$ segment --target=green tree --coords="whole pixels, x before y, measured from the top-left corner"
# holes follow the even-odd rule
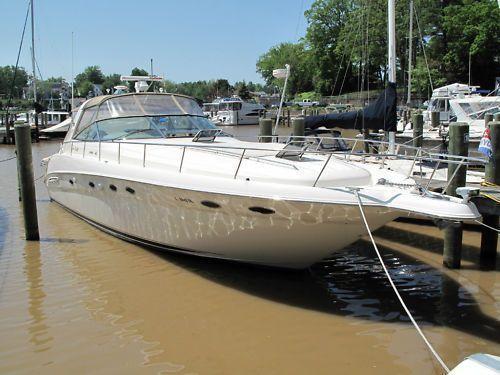
[[[132,69],[131,74],[131,75],[136,76],[149,76],[149,72],[146,71],[146,70],[136,67]]]
[[[7,98],[9,97],[13,80],[14,78],[15,66],[4,66],[0,68],[0,96]],[[21,67],[18,67],[13,89],[13,98],[21,98],[23,94],[23,88],[27,86],[28,82],[28,75],[25,69]]]
[[[94,87],[93,84],[99,85],[104,82],[104,76],[99,66],[90,66],[85,68],[83,72],[79,74],[75,77],[75,83],[76,89],[79,94],[83,96],[87,95],[89,91],[93,91]]]
[[[313,74],[313,69],[311,69],[311,55],[303,43],[283,43],[273,47],[259,58],[256,65],[258,71],[262,76],[268,85],[283,87],[284,83],[284,79],[277,79],[273,77],[272,72],[274,69],[283,68],[287,64],[291,65],[291,70],[287,88],[289,94],[294,95],[298,92],[303,91],[310,91],[314,89],[312,82]]]
[[[251,99],[250,91],[245,81],[241,81],[243,82],[236,82],[234,86],[235,91],[236,93],[241,99],[246,100]]]
[[[446,77],[448,81],[455,81],[468,82],[468,68],[469,52],[471,55],[472,83],[487,88],[492,88],[495,76],[497,76],[500,69],[500,30],[499,26],[500,10],[496,0],[465,0],[446,6],[443,11],[442,25],[446,40],[447,49],[442,52],[442,72]]]
[[[132,69],[131,74],[133,76],[149,76],[149,74],[146,70],[136,67]],[[129,82],[128,85],[131,92],[135,92],[135,82]]]
[[[106,92],[106,89],[109,89],[111,93],[114,91],[114,87],[121,84],[120,74],[111,74],[106,76],[105,77],[102,85],[103,89],[103,92]]]

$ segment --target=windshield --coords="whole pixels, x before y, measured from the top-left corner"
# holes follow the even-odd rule
[[[145,139],[175,137],[192,137],[201,130],[210,129],[217,129],[216,126],[204,117],[186,115],[181,116],[154,116],[132,117],[125,117],[102,120],[94,123],[79,133],[75,138],[79,140],[108,141],[130,139]]]
[[[474,102],[469,103],[465,102],[463,103],[459,103],[460,108],[472,119],[484,119],[485,114],[489,113],[493,114],[497,113],[500,109],[500,105],[498,101],[480,101]]]

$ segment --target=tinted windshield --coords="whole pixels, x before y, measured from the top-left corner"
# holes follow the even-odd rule
[[[484,119],[485,114],[494,114],[500,111],[500,105],[498,101],[487,101],[483,100],[485,101],[466,103],[459,103],[459,105],[462,109],[470,118],[475,119]]]
[[[96,140],[107,141],[123,139],[144,139],[174,137],[192,137],[201,130],[208,129],[217,129],[214,124],[204,117],[186,115],[182,116],[154,116],[132,117],[126,117],[102,120],[94,123],[78,134],[75,138],[81,140]]]

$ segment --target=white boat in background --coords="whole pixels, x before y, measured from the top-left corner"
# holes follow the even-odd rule
[[[247,125],[258,124],[259,118],[265,110],[264,106],[257,103],[247,102],[236,96],[232,96],[234,97],[217,99],[211,103],[203,103],[203,113],[218,125],[232,126],[241,125]]]
[[[500,112],[500,96],[490,95],[486,96],[482,96],[476,93],[477,87],[456,83],[450,85],[435,89],[431,98],[428,104],[427,110],[423,112],[424,122],[423,143],[424,147],[438,147],[444,144],[447,136],[449,122],[463,122],[469,124],[469,142],[471,151],[476,151],[481,138],[485,129],[484,115],[489,114],[494,114]],[[407,123],[404,127],[401,119],[398,124],[398,129],[402,130],[397,136],[402,143],[406,142],[413,139],[412,123]],[[439,112],[440,123],[438,127],[433,127],[430,118],[430,112]]]
[[[440,122],[449,123],[450,119],[453,115],[450,105],[450,100],[458,98],[481,97],[480,95],[476,93],[477,86],[470,86],[465,84],[455,83],[434,89],[431,97],[428,102],[427,109],[423,111],[424,123],[430,123],[431,119],[430,117],[431,112],[436,111],[440,113]]]
[[[144,245],[196,255],[288,268],[305,268],[357,240],[366,233],[358,203],[362,204],[372,231],[401,215],[418,214],[440,219],[467,220],[479,218],[477,210],[468,200],[433,194],[418,187],[413,179],[377,165],[350,160],[345,154],[298,148],[295,142],[270,144],[240,141],[225,135],[203,116],[201,109],[193,99],[182,95],[150,93],[137,93],[93,98],[82,105],[58,153],[49,158],[45,180],[51,199],[90,223],[121,238]]]
[[[63,121],[58,124],[46,128],[41,130],[40,131],[41,134],[48,137],[64,137],[68,131],[72,122],[72,118],[68,117]]]

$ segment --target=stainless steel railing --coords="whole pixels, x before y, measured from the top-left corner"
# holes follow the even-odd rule
[[[237,178],[244,159],[264,160],[269,163],[290,166],[292,165],[281,160],[275,160],[268,158],[272,156],[283,159],[294,158],[300,161],[304,156],[325,156],[325,161],[316,177],[312,186],[316,186],[328,165],[333,157],[350,162],[361,163],[377,163],[381,169],[385,168],[387,160],[408,160],[411,164],[407,177],[409,178],[417,162],[421,163],[434,163],[433,169],[429,178],[420,188],[427,191],[433,180],[435,173],[442,164],[455,164],[460,166],[485,165],[488,160],[478,157],[466,157],[433,152],[424,149],[397,143],[394,154],[389,152],[389,143],[385,141],[359,138],[333,137],[317,137],[313,136],[295,137],[270,136],[282,146],[276,147],[276,143],[262,143],[257,147],[220,145],[209,142],[205,143],[197,142],[190,144],[159,143],[153,142],[117,140],[108,141],[70,140],[63,143],[62,152],[65,144],[70,144],[70,154],[74,155],[74,144],[83,144],[82,158],[85,159],[89,143],[98,144],[97,151],[97,160],[102,161],[102,144],[117,144],[117,163],[122,164],[122,148],[126,145],[139,145],[143,147],[141,164],[144,169],[147,164],[148,147],[166,147],[183,148],[177,172],[182,173],[187,149],[215,153],[219,153],[237,158],[235,170],[232,175],[233,179]],[[326,141],[330,141],[338,145],[346,145],[345,149],[324,149]],[[373,152],[364,152],[365,144],[372,148]],[[460,168],[455,168],[454,174],[448,179],[450,182]],[[258,155],[254,152],[267,152],[267,155]],[[254,155],[248,154],[253,151]],[[258,137],[262,139],[266,137]],[[448,183],[444,190],[448,187]]]

